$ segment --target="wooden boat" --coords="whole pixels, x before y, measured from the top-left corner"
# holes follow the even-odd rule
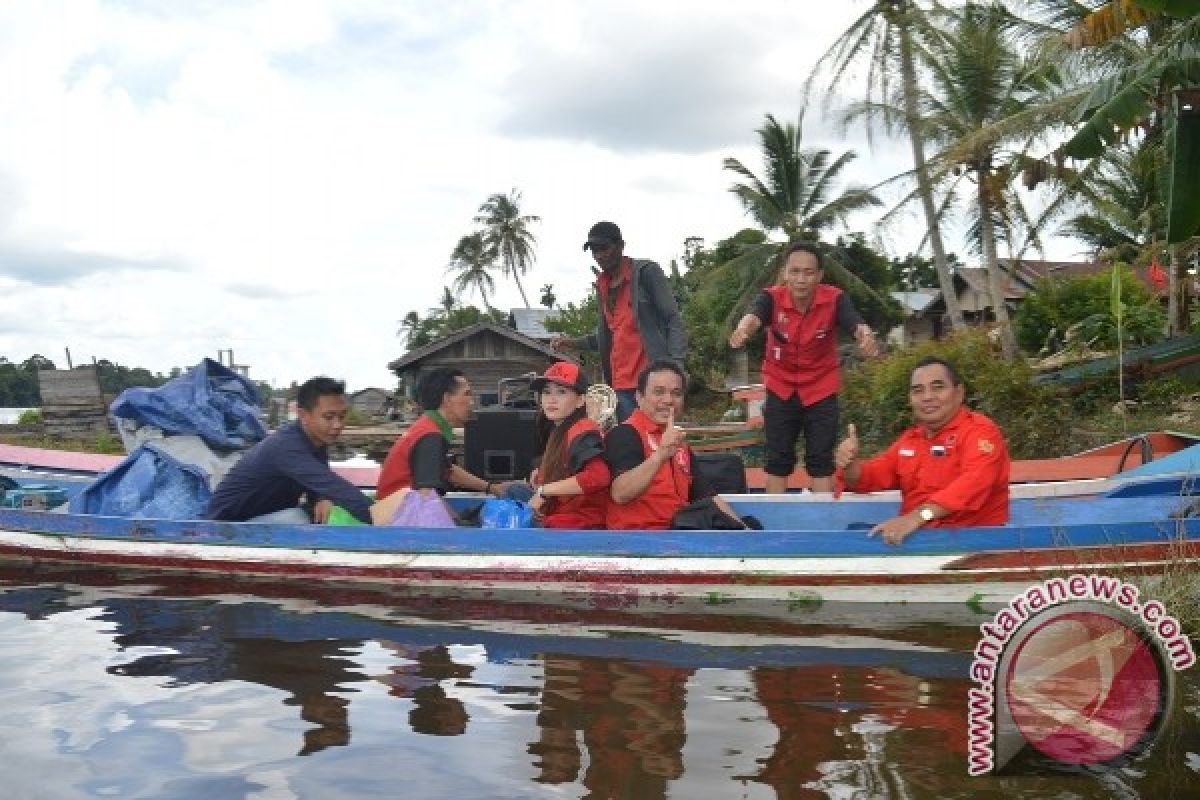
[[[758,516],[765,531],[572,531],[303,526],[118,518],[0,508],[0,558],[27,563],[65,563],[227,575],[257,576],[400,587],[428,595],[579,603],[589,607],[704,608],[725,613],[774,613],[828,603],[985,604],[1003,602],[1033,581],[1085,571],[1133,577],[1200,568],[1200,520],[1190,517],[1199,503],[1179,477],[1131,483],[1109,497],[1023,498],[1012,503],[1012,521],[1004,527],[922,530],[899,547],[889,547],[864,529],[896,512],[894,503],[850,500],[817,504],[789,502],[780,497],[744,496],[733,500],[741,513]]]

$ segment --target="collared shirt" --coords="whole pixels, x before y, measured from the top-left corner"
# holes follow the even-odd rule
[[[619,390],[636,388],[639,374],[649,363],[637,323],[633,313],[631,294],[632,276],[632,260],[628,257],[623,257],[614,277],[602,272],[598,277],[596,285],[601,304],[600,311],[603,315],[612,335],[610,366],[613,388]]]
[[[899,488],[902,494],[901,513],[907,513],[926,503],[936,504],[952,513],[929,523],[927,527],[957,527],[999,525],[1006,523],[1009,516],[1009,479],[1010,461],[1005,441],[999,427],[989,418],[964,407],[940,430],[930,436],[920,424],[904,431],[888,450],[861,465],[859,480],[851,489],[860,492]]]
[[[264,514],[296,507],[301,496],[307,493],[310,504],[325,498],[344,508],[361,521],[370,523],[370,501],[358,488],[329,469],[327,448],[315,446],[298,422],[289,422],[249,450],[221,482],[210,501],[206,513],[206,518],[242,522]]]

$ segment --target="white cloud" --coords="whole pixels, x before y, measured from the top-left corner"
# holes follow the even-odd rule
[[[14,358],[71,351],[164,371],[231,346],[257,377],[283,383],[321,373],[347,378],[353,387],[391,384],[385,364],[402,353],[397,323],[409,309],[425,313],[441,295],[449,253],[488,194],[520,188],[526,213],[540,215],[538,262],[524,283],[531,298],[548,282],[562,301],[581,299],[590,280],[590,261],[579,248],[588,227],[599,218],[620,223],[632,254],[669,263],[689,235],[715,241],[747,225],[720,164],[727,155],[757,166],[755,129],[768,111],[788,120],[799,112],[799,89],[812,60],[857,11],[832,3],[820,14],[785,0],[570,3],[530,0],[492,4],[469,0],[426,3],[314,0],[184,3],[61,1],[0,6],[0,197],[0,353]],[[813,111],[805,119],[805,144],[861,151],[850,179],[868,184],[905,167],[906,148],[885,145],[871,154],[861,139],[845,136]],[[498,307],[520,302],[516,290],[499,279]]]

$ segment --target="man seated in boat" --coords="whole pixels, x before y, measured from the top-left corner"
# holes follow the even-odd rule
[[[476,476],[450,461],[450,446],[454,436],[453,429],[466,423],[473,409],[473,394],[471,386],[461,370],[447,367],[438,367],[425,372],[418,381],[417,400],[424,412],[392,446],[380,471],[377,488],[377,498],[381,501],[403,488],[411,488],[444,492],[454,488],[470,491],[479,491],[498,497],[504,496],[512,482],[490,482]]]
[[[637,407],[627,419],[608,433],[605,442],[605,456],[613,477],[606,519],[608,529],[669,529],[676,512],[694,501],[710,497],[720,510],[737,521],[737,515],[713,490],[707,481],[695,469],[692,455],[683,430],[673,423],[682,412],[686,387],[686,375],[675,361],[658,360],[639,373],[635,396]]]
[[[363,522],[370,523],[370,499],[351,483],[333,472],[328,463],[328,449],[342,434],[348,409],[344,383],[327,377],[314,377],[300,386],[297,397],[298,419],[285,424],[246,453],[221,482],[208,505],[205,517],[217,520],[292,523],[326,522],[333,507],[340,506]]]
[[[861,492],[900,488],[902,498],[901,514],[874,526],[869,535],[881,534],[885,542],[896,546],[920,527],[960,527],[1001,525],[1008,521],[1010,461],[1002,431],[990,418],[964,407],[965,387],[956,369],[944,359],[930,356],[917,363],[910,378],[910,402],[916,424],[904,431],[888,450],[865,462],[859,461],[859,444],[854,425],[849,426],[848,435],[838,446],[834,459],[848,489]]]

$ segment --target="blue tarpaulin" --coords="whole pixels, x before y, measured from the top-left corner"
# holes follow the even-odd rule
[[[211,447],[221,450],[238,450],[247,448],[266,437],[267,431],[259,417],[259,402],[256,389],[249,380],[215,361],[206,359],[183,375],[157,388],[134,388],[123,391],[110,406],[110,413],[115,417],[133,420],[137,424],[157,427],[167,436],[186,434],[198,435]]]
[[[211,496],[207,476],[201,469],[180,461],[150,442],[139,447],[117,466],[103,474],[70,501],[70,512],[112,516],[167,519],[195,519],[201,517]]]

